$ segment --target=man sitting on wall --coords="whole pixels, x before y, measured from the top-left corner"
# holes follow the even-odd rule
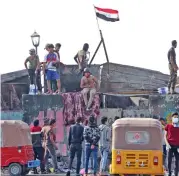
[[[84,76],[82,77],[80,87],[83,89],[82,92],[85,104],[87,110],[90,110],[92,103],[94,97],[97,89],[98,89],[98,82],[96,78],[92,75],[91,74],[89,70],[87,68],[84,72]],[[90,94],[89,101],[88,100],[87,95],[88,97],[88,93]]]

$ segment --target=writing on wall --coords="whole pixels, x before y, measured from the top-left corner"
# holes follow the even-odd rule
[[[156,115],[159,119],[161,117],[166,119],[168,124],[169,123],[171,122],[171,114],[174,112],[179,112],[179,95],[154,95],[149,97],[149,109],[151,113],[152,116]]]

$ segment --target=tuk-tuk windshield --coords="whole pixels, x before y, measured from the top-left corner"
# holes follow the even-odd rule
[[[150,134],[146,131],[127,131],[125,135],[125,140],[127,144],[142,144],[144,145],[149,144],[150,140]]]
[[[30,132],[29,125],[21,121],[17,120],[18,121],[12,120],[1,120],[1,147],[8,147],[23,146],[32,145],[31,137]]]

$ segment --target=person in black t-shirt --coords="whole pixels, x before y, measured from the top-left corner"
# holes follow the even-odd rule
[[[170,76],[168,84],[168,94],[176,94],[175,90],[175,86],[177,82],[177,73],[178,67],[176,61],[176,56],[175,49],[177,46],[177,41],[175,40],[172,41],[172,46],[168,52],[168,58],[169,64]],[[172,92],[171,90],[172,88]]]

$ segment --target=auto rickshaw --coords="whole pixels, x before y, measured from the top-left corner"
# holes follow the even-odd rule
[[[110,166],[110,174],[113,175],[137,175],[141,174],[146,175],[164,175],[163,158],[162,143],[163,137],[161,124],[158,120],[149,118],[123,118],[115,121],[112,126],[112,162]]]
[[[0,140],[1,148],[1,162],[0,167],[1,165],[1,171],[6,171],[4,170],[8,169],[8,174],[12,176],[21,176],[25,175],[29,172],[30,168],[33,164],[34,159],[34,155],[31,138],[30,130],[28,124],[25,123],[19,120],[0,120],[0,126],[1,124],[0,132],[1,136]]]

